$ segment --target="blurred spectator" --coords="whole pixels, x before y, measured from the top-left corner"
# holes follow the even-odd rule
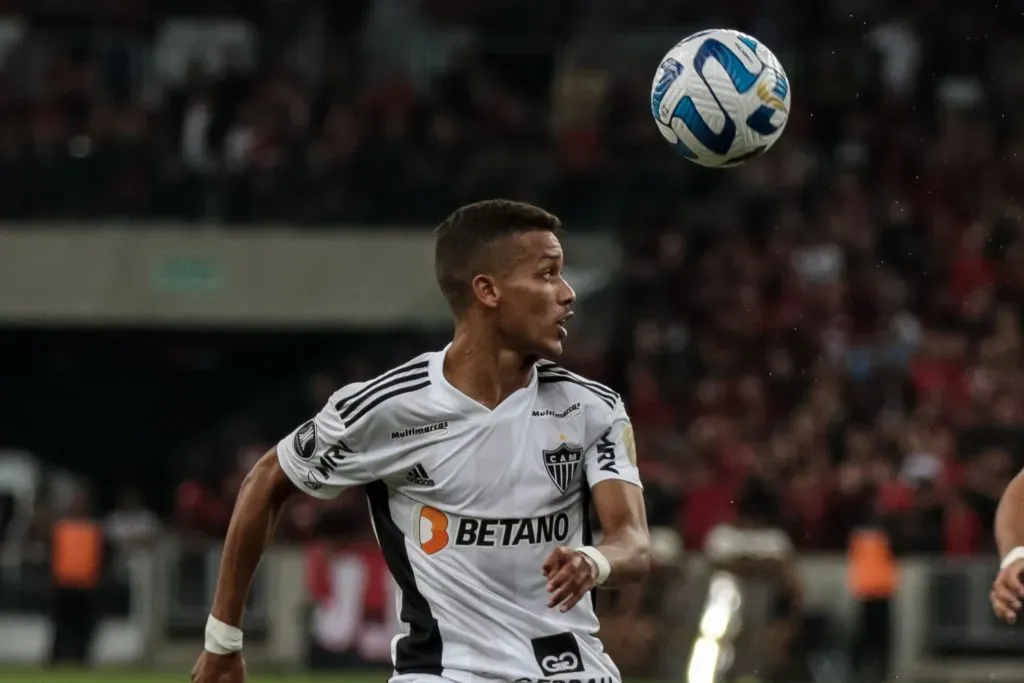
[[[57,519],[52,529],[52,542],[51,559],[53,586],[51,601],[52,640],[51,663],[71,662],[80,666],[88,662],[99,611],[96,597],[104,565],[105,541],[102,526],[93,518],[92,501],[85,490],[76,492],[68,510]]]
[[[856,604],[857,614],[852,638],[851,665],[859,681],[887,680],[891,657],[892,633],[891,615],[893,598],[898,585],[898,570],[888,534],[877,525],[864,527],[855,531],[850,540],[848,556],[848,569],[849,587]]]
[[[160,521],[153,511],[147,508],[141,492],[133,487],[122,491],[113,510],[107,514],[104,524],[106,537],[120,549],[129,549],[150,544],[155,541],[161,529]]]

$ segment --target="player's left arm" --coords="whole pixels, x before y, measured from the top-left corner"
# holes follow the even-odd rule
[[[580,548],[557,548],[545,562],[544,573],[549,580],[550,606],[559,605],[563,611],[570,609],[590,590],[597,585],[612,587],[625,585],[645,579],[651,569],[650,540],[642,487],[636,462],[636,455],[632,427],[621,401],[617,401],[609,419],[602,420],[598,437],[584,455],[584,469],[603,536],[600,545]]]
[[[650,551],[650,534],[647,526],[645,506],[641,487],[622,480],[609,479],[596,484],[592,489],[594,507],[601,525],[603,537],[596,549],[608,562],[608,573],[600,585],[611,587],[620,586],[643,580],[648,575],[651,566]],[[587,559],[600,571],[597,560],[588,555]]]

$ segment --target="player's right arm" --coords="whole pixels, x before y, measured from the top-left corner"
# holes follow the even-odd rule
[[[214,601],[206,631],[206,644],[192,671],[192,683],[242,683],[245,679],[245,666],[241,654],[242,637],[240,627],[243,610],[257,566],[272,535],[284,504],[296,489],[279,465],[277,448],[272,448],[256,464],[244,479],[237,498],[223,547]]]
[[[192,672],[192,683],[242,683],[245,675],[241,653],[241,624],[244,607],[257,566],[272,536],[284,504],[298,489],[318,498],[332,498],[348,487],[366,483],[376,478],[367,467],[365,456],[357,450],[358,433],[347,426],[337,405],[343,405],[345,395],[352,395],[351,387],[337,393],[316,416],[293,431],[262,457],[247,475],[240,490],[225,539],[214,600],[207,626],[206,645]]]
[[[1024,572],[1024,470],[1009,483],[998,504],[995,520],[995,538],[1002,560],[1000,570],[994,582],[990,595],[992,607],[998,617],[1011,624],[1015,623],[1024,600],[1024,582],[1021,577]]]
[[[272,537],[283,506],[296,489],[279,464],[277,448],[273,448],[261,458],[247,475],[240,489],[226,536],[221,558],[219,574],[211,613],[213,617],[226,624],[239,627],[252,580],[259,562]]]

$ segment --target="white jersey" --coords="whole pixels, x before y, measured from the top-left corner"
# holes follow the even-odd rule
[[[346,487],[365,484],[376,534],[386,562],[401,592],[398,609],[404,632],[391,646],[396,674],[430,674],[462,683],[482,681],[565,681],[613,683],[622,679],[596,636],[599,626],[591,599],[583,599],[567,614],[546,605],[549,597],[541,566],[556,545],[575,547],[591,543],[588,516],[590,487],[605,479],[620,479],[639,486],[631,426],[620,398],[612,390],[546,362],[538,363],[528,384],[491,410],[452,387],[442,374],[444,351],[425,354],[368,382],[352,384],[335,393],[320,412],[277,445],[281,467],[299,488],[318,498],[330,498]]]

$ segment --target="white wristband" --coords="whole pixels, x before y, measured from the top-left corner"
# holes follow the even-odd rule
[[[1009,551],[1002,560],[1000,564],[1000,568],[1001,570],[1018,561],[1024,559],[1024,546],[1017,546]]]
[[[606,556],[595,547],[591,546],[584,546],[576,549],[576,551],[581,553],[592,559],[597,568],[597,577],[595,581],[595,585],[601,586],[608,578],[611,572],[611,565]]]
[[[238,628],[227,624],[210,615],[207,622],[205,632],[205,650],[217,655],[224,655],[241,651],[243,642],[243,632]]]

